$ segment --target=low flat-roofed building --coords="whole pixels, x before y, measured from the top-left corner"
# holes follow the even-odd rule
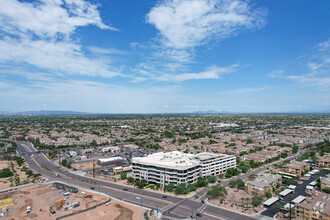
[[[269,199],[264,202],[263,205],[268,207],[275,203],[275,202],[279,201],[279,197],[273,197]]]
[[[295,191],[290,189],[286,189],[282,191],[279,193],[280,198],[283,198],[293,192]]]
[[[112,157],[110,158],[102,158],[98,159],[98,164],[102,166],[105,166],[118,163],[118,162],[122,162],[124,159],[121,157]]]
[[[170,183],[177,185],[181,183],[195,183],[199,177],[204,176],[216,175],[227,172],[225,171],[231,167],[236,167],[236,158],[232,156],[217,154],[203,153],[195,155],[183,153],[178,151],[173,151],[171,152],[161,152],[152,154],[145,157],[133,157],[132,162],[133,168],[133,178],[137,180],[145,179],[149,183],[153,183],[163,185],[163,184],[167,185]],[[232,162],[233,158],[235,158],[235,162]]]
[[[301,220],[299,219],[308,220],[318,220],[320,219],[325,220],[329,220],[330,218],[330,195],[328,195],[324,193],[317,192],[311,195],[311,197],[307,197],[302,203],[296,204],[295,211],[295,215],[296,219]]]
[[[300,196],[296,197],[293,201],[292,199],[292,203],[297,204],[301,203],[302,202],[307,198],[304,196],[298,195]]]
[[[291,161],[290,164],[287,164],[283,166],[284,173],[285,172],[292,173],[296,175],[297,177],[301,177],[303,173],[310,170],[310,165],[308,163],[302,162]]]
[[[263,173],[259,173],[254,180],[247,180],[245,186],[247,193],[251,195],[254,194],[264,194],[267,192],[272,192],[274,187],[276,187],[277,184],[281,182],[281,175],[275,174]]]
[[[108,146],[110,147],[105,147],[100,150],[104,153],[107,152],[116,153],[114,152],[119,152],[120,150],[120,148],[116,146]]]

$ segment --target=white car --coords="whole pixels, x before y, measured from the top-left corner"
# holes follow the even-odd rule
[[[137,200],[141,200],[141,197],[136,197]]]

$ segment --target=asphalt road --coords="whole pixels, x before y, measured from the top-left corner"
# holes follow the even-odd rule
[[[77,175],[66,170],[60,168],[55,164],[48,160],[42,152],[38,153],[31,143],[27,142],[17,142],[17,149],[19,153],[25,160],[30,168],[37,173],[39,173],[46,177],[51,181],[59,181],[82,188],[91,189],[89,188],[94,187],[96,192],[100,192],[120,200],[152,209],[162,209],[163,219],[185,219],[191,217],[193,210],[195,213],[203,207],[202,213],[203,217],[198,217],[194,214],[194,219],[205,219],[209,220],[222,219],[245,219],[249,220],[256,219],[239,213],[213,206],[203,204],[200,200],[196,200],[189,198],[180,198],[173,196],[167,196],[167,198],[163,198],[163,194],[139,189],[114,183]],[[54,175],[58,173],[61,177]],[[137,195],[141,200],[136,199]],[[122,190],[126,187],[127,191]],[[33,153],[31,154],[25,154],[27,153]]]

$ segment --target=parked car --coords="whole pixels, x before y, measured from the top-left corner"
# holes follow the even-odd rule
[[[201,213],[197,213],[196,216],[201,217],[202,217],[202,214]]]
[[[128,189],[127,188],[123,188],[124,191],[128,191]]]
[[[95,190],[95,188],[93,187],[90,188],[93,190]]]
[[[163,195],[162,198],[167,198],[167,196],[165,195]]]

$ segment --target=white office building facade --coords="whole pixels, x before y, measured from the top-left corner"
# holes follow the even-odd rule
[[[183,153],[178,151],[173,151],[165,153],[162,152],[153,154],[146,157],[136,157],[132,159],[132,168],[133,178],[136,180],[140,180],[145,179],[149,183],[159,184],[162,186],[171,183],[175,185],[182,183],[195,183],[199,177],[203,176],[205,177],[213,175],[219,175],[225,173],[227,169],[236,167],[236,157],[222,154],[202,153],[196,155]]]

